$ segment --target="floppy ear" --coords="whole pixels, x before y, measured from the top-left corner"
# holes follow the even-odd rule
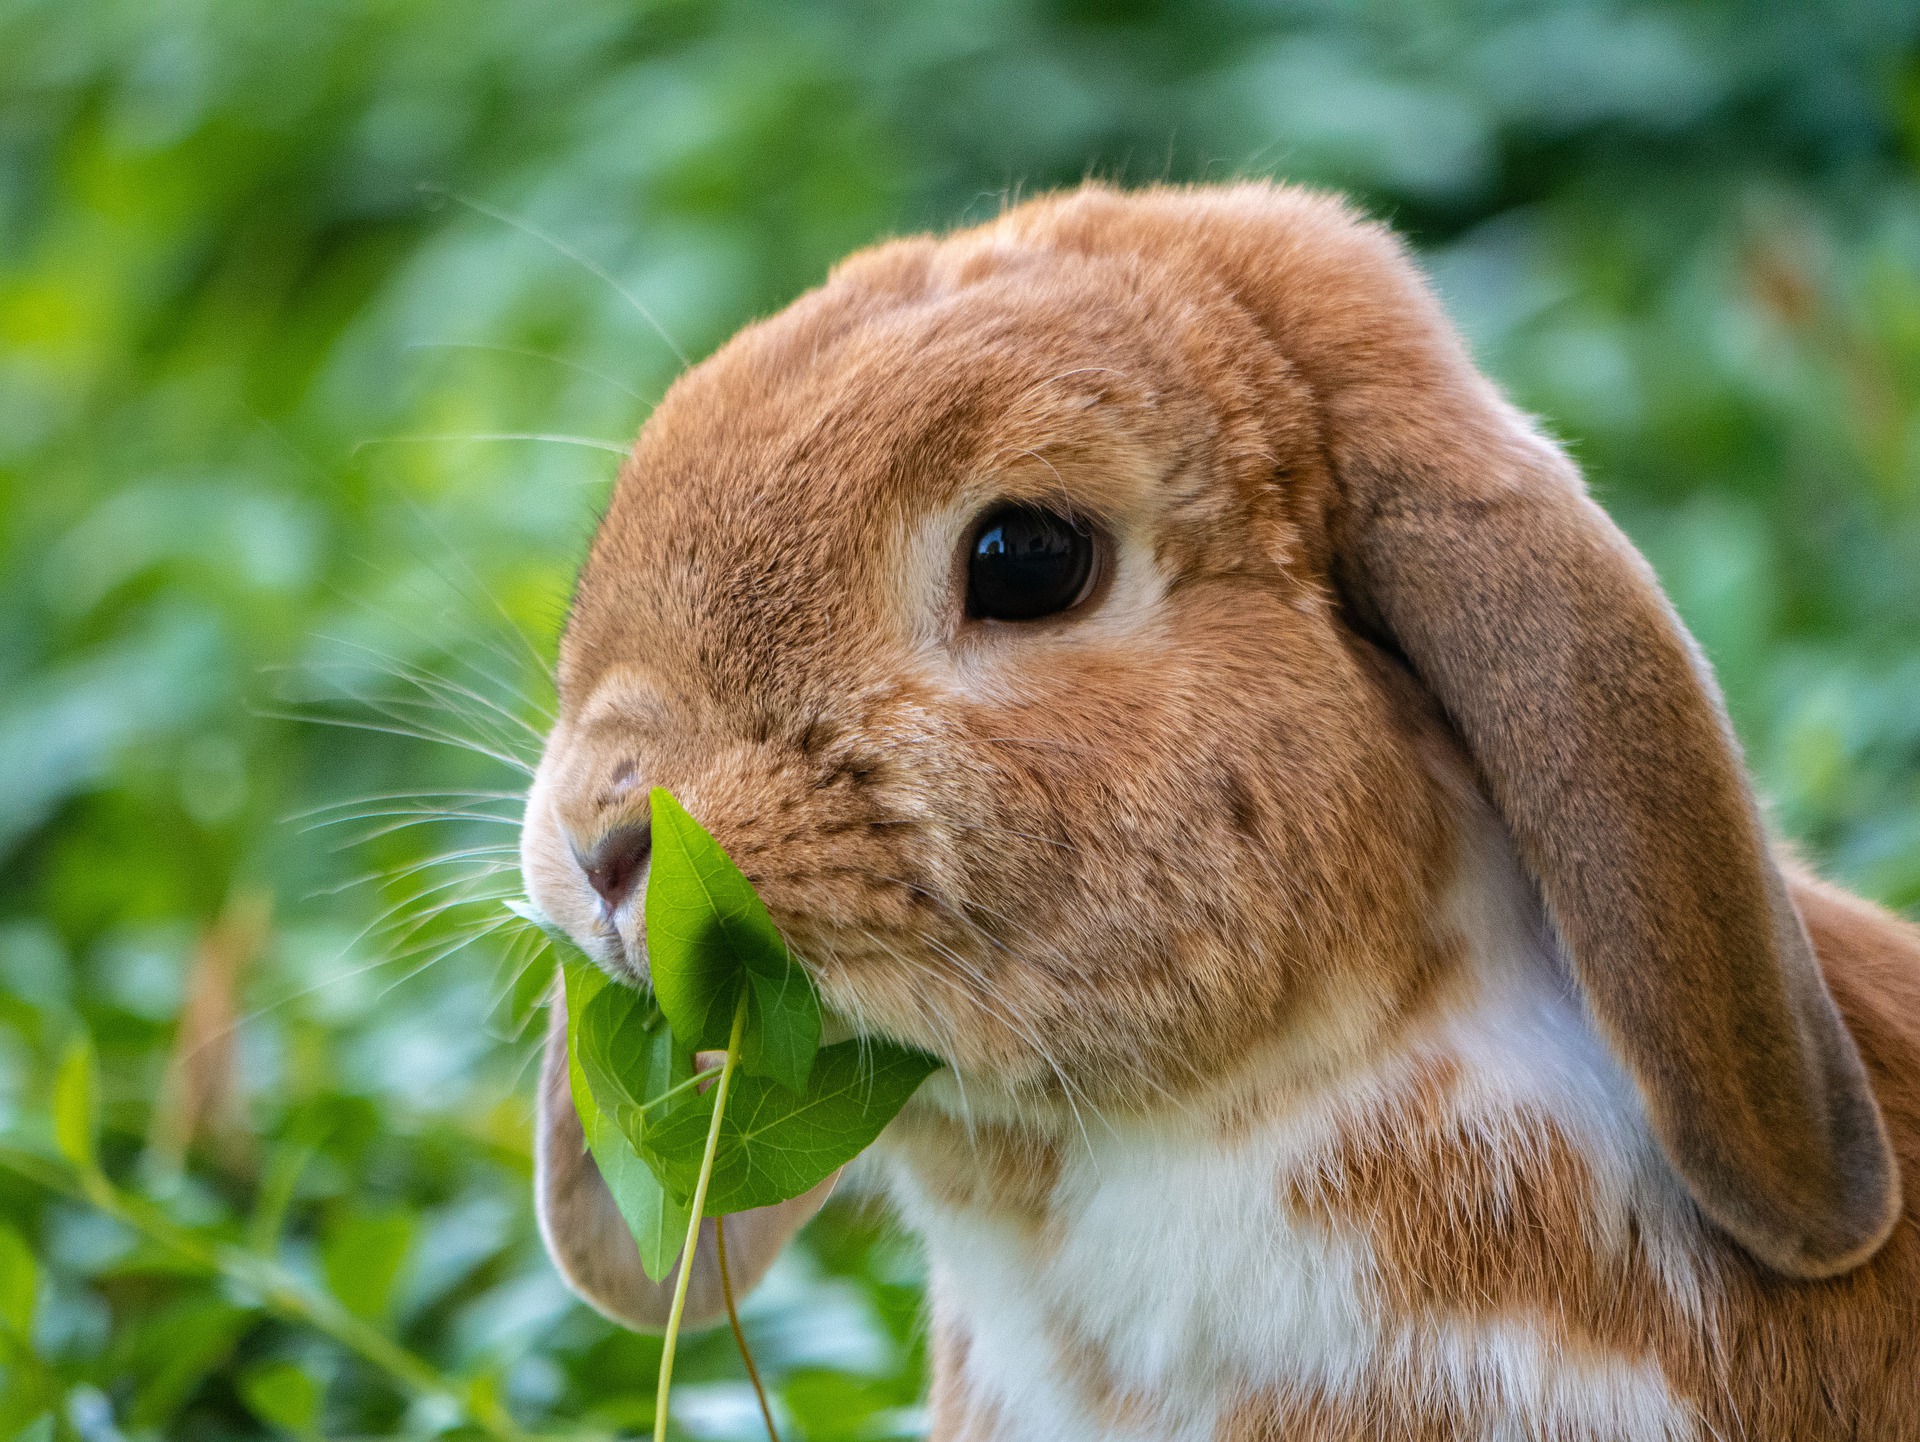
[[[1032,238],[1073,250],[1126,253],[1227,289],[1313,393],[1335,487],[1329,519],[1335,579],[1360,621],[1389,639],[1438,698],[1465,742],[1541,890],[1597,1026],[1634,1080],[1669,1161],[1706,1213],[1766,1265],[1796,1278],[1835,1275],[1867,1259],[1887,1237],[1900,1210],[1899,1182],[1876,1103],[1772,856],[1715,683],[1640,555],[1585,493],[1577,470],[1482,378],[1398,242],[1328,198],[1266,184],[1219,190],[1162,190],[1129,197],[1095,191],[1044,203],[1025,227]]]
[[[660,1284],[646,1278],[635,1243],[588,1149],[569,1086],[566,1049],[566,1011],[563,991],[556,985],[551,999],[536,1118],[536,1212],[545,1247],[568,1286],[602,1314],[637,1331],[665,1329],[678,1267]],[[728,1275],[737,1304],[765,1274],[784,1245],[823,1205],[839,1177],[838,1171],[806,1193],[775,1206],[729,1216],[726,1228]],[[703,1221],[682,1321],[690,1329],[714,1324],[726,1315],[715,1246],[715,1222]]]

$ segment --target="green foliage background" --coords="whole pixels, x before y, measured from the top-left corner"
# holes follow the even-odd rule
[[[1712,655],[1780,826],[1843,880],[1897,907],[1920,907],[1920,30],[1912,3],[1744,3],[963,0],[948,4],[389,0],[5,0],[0,17],[0,1168],[0,1439],[632,1431],[647,1420],[656,1348],[572,1303],[541,1255],[528,1204],[534,948],[488,898],[512,892],[513,793],[541,722],[544,658],[616,457],[554,436],[624,442],[681,362],[703,353],[876,235],[987,217],[1009,196],[1098,174],[1128,180],[1273,174],[1343,186],[1412,234],[1487,367],[1569,441]],[[915,1253],[868,1210],[836,1203],[752,1303],[749,1323],[798,1437],[912,1435],[923,1364]],[[54,1154],[55,1074],[81,1034],[94,1045],[107,1194]],[[684,1426],[699,1436],[752,1436],[751,1413],[723,1332],[687,1353]],[[382,1364],[309,1324],[321,1315],[425,1360]],[[70,1124],[86,1120],[76,1060],[61,1094]]]

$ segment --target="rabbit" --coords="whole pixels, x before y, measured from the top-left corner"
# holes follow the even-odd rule
[[[901,1218],[925,1242],[931,1317],[931,1436],[956,1439],[1884,1439],[1920,1437],[1920,1241],[1899,1181],[1920,1148],[1920,931],[1815,878],[1769,837],[1710,670],[1636,550],[1589,497],[1569,457],[1480,375],[1401,242],[1337,197],[1276,183],[1123,191],[1096,183],[1029,201],[972,230],[880,243],[680,377],[640,432],[583,566],[558,657],[560,712],[528,796],[521,853],[529,894],[617,978],[644,983],[648,789],[666,786],[715,834],[758,888],[839,1026],[927,1048],[945,1060],[870,1153]],[[541,1098],[537,1204],[554,1260],[588,1301],[631,1326],[660,1326],[666,1292],[646,1281],[572,1116],[556,1029]],[[730,1219],[730,1271],[747,1288],[825,1196]],[[710,1322],[720,1304],[705,1246],[688,1318]]]

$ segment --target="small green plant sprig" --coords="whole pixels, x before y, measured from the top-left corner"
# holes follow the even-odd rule
[[[673,1361],[701,1219],[774,1205],[808,1191],[866,1148],[940,1062],[925,1053],[879,1039],[853,1039],[822,1046],[822,1014],[812,980],[790,954],[752,885],[708,832],[663,788],[651,792],[652,856],[644,906],[652,994],[617,984],[531,908],[514,907],[555,939],[565,989],[570,1087],[588,1146],[636,1242],[645,1274],[658,1283],[681,1261],[666,1328],[655,1406],[655,1442],[664,1442]],[[723,1052],[718,1068],[696,1069],[697,1052]]]

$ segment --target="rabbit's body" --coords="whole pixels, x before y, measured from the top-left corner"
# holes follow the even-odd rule
[[[1893,1442],[1920,1434],[1912,1390],[1887,1384],[1920,1368],[1909,1297],[1920,1281],[1920,1245],[1910,1216],[1875,1262],[1844,1279],[1809,1285],[1771,1277],[1707,1224],[1665,1164],[1630,1083],[1597,1035],[1543,929],[1537,902],[1488,822],[1446,901],[1462,943],[1445,997],[1372,1060],[1305,1085],[1292,1058],[1265,1058],[1178,1106],[1127,1120],[999,1114],[941,1084],[925,1091],[884,1143],[903,1217],[926,1239],[931,1266],[934,1442],[1192,1438],[1220,1442],[1414,1442],[1507,1437],[1599,1442],[1735,1437]],[[1920,1076],[1920,934],[1871,908],[1802,877],[1794,893],[1832,970],[1860,972],[1835,988],[1876,1073]],[[1920,1164],[1912,1111],[1884,1093],[1903,1162]]]
[[[1045,197],[972,231],[879,246],[682,377],[642,431],[582,574],[559,665],[560,715],[528,800],[522,864],[533,899],[618,975],[644,979],[645,794],[665,785],[728,847],[839,1017],[947,1060],[885,1140],[901,1205],[933,1260],[936,1435],[943,1439],[1786,1438],[1920,1437],[1920,1260],[1898,1178],[1920,1135],[1920,944],[1892,918],[1783,869],[1771,848],[1711,676],[1637,552],[1587,496],[1572,463],[1480,377],[1398,242],[1331,199],[1273,185]],[[637,1326],[664,1314],[581,1143],[553,1041],[544,1091],[539,1195],[549,1247],[584,1296]],[[730,1256],[743,1283],[760,1273],[819,1197],[730,1224]]]

